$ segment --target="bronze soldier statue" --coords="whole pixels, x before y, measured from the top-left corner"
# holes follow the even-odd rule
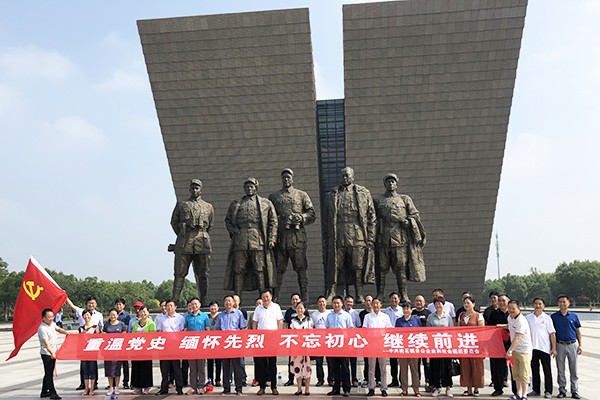
[[[325,206],[325,226],[324,233],[326,272],[326,283],[328,291],[328,303],[335,296],[339,277],[345,281],[346,285],[355,285],[357,303],[364,303],[363,283],[373,283],[374,248],[376,224],[376,219],[373,201],[369,190],[364,187],[354,184],[354,172],[352,168],[347,167],[341,170],[342,178],[342,185],[333,189],[328,195]]]
[[[259,184],[255,178],[248,178],[244,183],[245,196],[231,203],[226,216],[225,221],[231,240],[225,275],[224,290],[234,290],[236,294],[241,295],[243,290],[256,290],[261,291],[275,286],[273,251],[276,242],[278,221],[274,206],[268,199],[257,196]]]
[[[425,280],[425,268],[422,253],[422,248],[425,244],[425,232],[420,220],[419,212],[409,196],[397,193],[398,179],[397,174],[387,173],[383,180],[386,191],[383,195],[374,198],[377,219],[376,254],[376,273],[377,297],[384,298],[386,276],[390,267],[396,276],[398,288],[402,303],[410,300],[407,290],[407,280],[420,282]]]
[[[302,301],[308,302],[307,257],[306,259],[307,239],[305,225],[315,222],[316,217],[312,202],[307,193],[293,187],[293,172],[290,168],[286,168],[281,173],[282,189],[270,195],[269,200],[273,203],[279,220],[278,227],[277,241],[275,249],[276,275],[276,284],[274,290],[274,300],[278,299],[284,275],[286,271],[289,258],[296,273]]]
[[[199,179],[192,179],[189,186],[190,198],[177,203],[171,216],[171,226],[177,235],[177,239],[174,250],[175,255],[174,270],[173,299],[178,301],[184,282],[189,270],[192,263],[199,297],[203,304],[207,304],[208,278],[210,263],[211,246],[209,232],[213,225],[214,215],[213,205],[201,199],[202,183]]]

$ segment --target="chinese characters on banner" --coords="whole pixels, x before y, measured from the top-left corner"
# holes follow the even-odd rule
[[[202,359],[302,355],[317,356],[420,358],[425,357],[504,357],[503,329],[495,327],[459,327],[439,328],[431,328],[339,329],[271,330],[213,331],[193,332],[163,332],[84,335],[68,335],[59,350],[56,358],[66,360],[139,360]]]

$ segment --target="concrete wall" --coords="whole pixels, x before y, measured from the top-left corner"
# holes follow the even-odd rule
[[[318,177],[315,118],[316,104],[308,8],[277,11],[188,17],[138,21],[138,26],[173,182],[178,199],[187,198],[190,178],[201,178],[204,184],[203,198],[214,205],[217,223],[211,234],[213,246],[212,267],[209,279],[209,298],[221,300],[225,292],[222,288],[229,238],[223,223],[230,201],[243,196],[243,180],[252,175],[260,181],[259,194],[265,197],[281,187],[280,172],[285,166],[295,170],[295,186],[309,193],[319,214]],[[318,222],[308,227],[309,241],[309,273],[312,278],[311,296],[315,298],[323,289],[320,227]],[[289,265],[282,295],[284,305],[289,304],[289,294],[297,290],[296,275]],[[248,306],[254,303],[256,292],[242,296]],[[172,272],[172,266],[164,266],[166,279]]]
[[[428,243],[425,249],[428,278],[426,283],[410,285],[410,295],[423,291],[429,300],[433,287],[444,287],[448,299],[458,303],[463,290],[472,290],[478,299],[483,287],[509,118],[527,2],[520,0],[420,0],[348,5],[343,8],[347,165],[355,169],[357,183],[367,186],[376,195],[384,192],[382,177],[388,170],[400,176],[399,191],[410,195],[421,213],[428,235]],[[388,293],[394,282],[391,273],[387,283]]]

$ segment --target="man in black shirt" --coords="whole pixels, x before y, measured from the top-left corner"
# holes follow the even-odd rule
[[[491,313],[497,309],[497,305],[498,297],[500,293],[496,290],[492,290],[489,294],[488,299],[489,297],[489,306],[485,308],[483,312],[483,316],[486,323],[486,325],[490,325],[488,322]]]
[[[506,359],[504,358],[490,358],[490,367],[494,389],[492,396],[499,396],[503,395],[504,382],[506,382],[508,375],[508,369],[506,365]],[[507,328],[508,320],[508,303],[510,300],[509,296],[505,294],[498,295],[498,308],[490,314],[488,325],[493,326],[493,325],[505,328]],[[509,348],[511,343],[510,338],[504,342],[505,351]],[[516,382],[512,379],[512,390],[516,395]]]
[[[283,321],[284,328],[289,328],[291,324],[292,319],[297,316],[296,308],[297,304],[301,302],[301,298],[299,293],[293,293],[290,298],[291,302],[291,307],[286,310]],[[284,383],[284,386],[290,386],[294,385],[294,374],[290,370],[289,366],[291,362],[291,357],[288,357],[288,381]]]
[[[422,326],[426,326],[426,322],[427,318],[432,312],[426,308],[426,301],[423,295],[420,294],[415,297],[414,303],[415,307],[412,311],[412,315],[418,316]],[[419,360],[419,364],[423,363],[423,367],[425,378],[425,388],[426,392],[431,392],[432,389],[429,383],[430,381],[430,366],[427,358],[423,358]],[[419,378],[421,378],[420,369],[420,364],[419,367]]]

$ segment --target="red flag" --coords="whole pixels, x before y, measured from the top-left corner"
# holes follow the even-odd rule
[[[64,304],[68,296],[38,262],[32,256],[28,263],[18,297],[15,304],[13,326],[13,333],[15,349],[11,353],[7,359],[8,360],[17,355],[23,344],[36,333],[41,322],[41,313],[45,308],[50,308],[56,313],[60,307]]]

